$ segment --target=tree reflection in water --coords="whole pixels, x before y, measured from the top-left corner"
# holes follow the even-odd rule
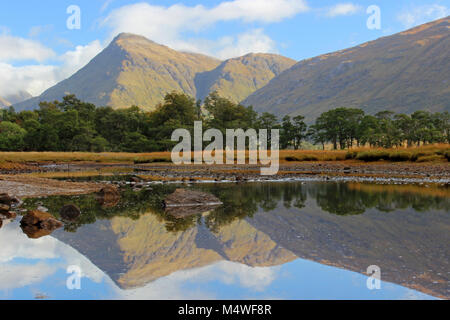
[[[420,212],[425,212],[431,210],[445,210],[449,207],[450,191],[448,187],[436,186],[426,187],[415,185],[382,185],[366,183],[346,183],[324,182],[303,183],[299,182],[279,183],[216,184],[201,184],[191,187],[199,190],[212,193],[222,201],[223,205],[205,215],[200,213],[183,219],[177,219],[165,214],[162,204],[163,199],[180,186],[172,185],[155,185],[152,190],[143,190],[136,192],[130,188],[122,189],[120,202],[114,208],[104,208],[97,202],[95,195],[75,196],[55,196],[46,198],[26,200],[25,207],[29,209],[35,209],[41,204],[49,209],[49,212],[59,218],[59,211],[64,205],[75,204],[81,209],[82,215],[75,221],[65,223],[65,232],[75,232],[83,225],[92,224],[97,220],[107,220],[119,216],[137,220],[142,214],[151,213],[157,215],[161,222],[165,223],[167,232],[179,232],[187,230],[199,224],[203,224],[213,232],[218,232],[222,226],[228,225],[234,221],[250,217],[260,210],[266,212],[274,211],[279,206],[283,206],[288,209],[294,207],[300,209],[305,208],[308,199],[314,200],[323,211],[337,215],[356,215],[363,214],[367,209],[374,208],[382,212],[390,212],[400,209],[412,208]]]

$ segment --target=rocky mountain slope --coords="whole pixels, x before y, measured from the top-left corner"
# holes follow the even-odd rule
[[[366,43],[356,47],[320,56],[300,62],[274,79],[266,86],[252,94],[244,101],[244,105],[253,105],[258,112],[267,111],[281,116],[303,114],[310,123],[323,112],[339,107],[350,107],[361,108],[371,114],[384,110],[390,110],[396,112],[410,113],[419,110],[428,110],[434,112],[450,111],[450,16],[412,29],[407,31]]]
[[[148,283],[177,271],[203,267],[219,261],[228,261],[237,262],[251,266],[270,266],[279,265],[293,260],[297,257],[289,251],[280,247],[263,233],[257,230],[244,220],[234,222],[222,228],[218,234],[213,234],[205,226],[197,226],[186,231],[174,233],[168,232],[156,215],[149,213],[135,221],[127,218],[116,217],[109,221],[102,221],[95,224],[85,226],[75,234],[60,232],[53,234],[60,240],[70,245],[87,257],[96,265],[110,276],[120,287],[125,289],[141,287]]]
[[[100,106],[107,105],[117,108],[125,108],[134,105],[150,110],[163,100],[166,93],[173,91],[183,92],[195,98],[203,98],[212,91],[216,90],[234,101],[239,102],[256,90],[262,87],[282,71],[293,65],[295,61],[277,55],[267,54],[251,54],[241,58],[233,59],[223,62],[214,58],[200,54],[180,52],[156,43],[138,35],[124,33],[117,36],[112,43],[84,67],[72,76],[44,92],[42,95],[14,106],[19,110],[37,108],[40,101],[49,101],[60,100],[64,95],[72,93],[82,100],[90,102]]]
[[[246,98],[252,93],[268,84],[270,80],[277,76],[282,72],[295,64],[294,60],[279,55],[271,54],[255,54],[251,53],[244,56],[227,60],[222,63],[214,70],[202,73],[196,76],[197,96],[200,99],[204,99],[211,91],[217,91],[221,96],[236,102],[240,102]]]

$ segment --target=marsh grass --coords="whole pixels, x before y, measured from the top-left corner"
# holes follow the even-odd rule
[[[336,161],[355,160],[367,162],[383,161],[400,162],[445,162],[450,160],[450,145],[446,144],[438,144],[409,148],[375,149],[364,148],[348,150],[336,150],[332,151],[324,150],[280,150],[280,162],[286,162]],[[170,152],[141,153],[94,153],[72,152],[0,152],[0,165],[3,167],[11,166],[12,163],[24,163],[29,164],[34,162],[41,163],[74,163],[79,162],[102,163],[150,164],[159,163],[172,163]],[[248,162],[248,151],[245,158]]]

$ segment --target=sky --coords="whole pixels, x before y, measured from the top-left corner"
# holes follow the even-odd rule
[[[382,281],[380,290],[368,290],[367,285],[367,276],[343,269],[324,265],[303,259],[298,259],[282,265],[267,267],[252,267],[231,261],[219,261],[203,267],[178,271],[137,288],[126,290],[119,288],[106,273],[93,264],[89,259],[73,248],[51,236],[29,240],[19,227],[19,222],[13,222],[3,227],[0,237],[0,242],[3,246],[0,252],[0,300],[22,300],[33,299],[37,296],[53,299],[85,300],[96,299],[243,299],[259,300],[270,299],[382,299],[436,299],[431,296],[399,285]],[[69,266],[78,266],[82,274],[79,290],[69,290],[66,285],[71,273],[67,271]]]
[[[408,29],[412,27],[450,15],[450,0],[337,0],[183,0],[173,1],[85,0],[43,0],[39,1],[19,0],[0,0],[0,96],[6,96],[24,89],[35,96],[70,76],[85,65],[111,42],[114,36],[124,31],[142,35],[158,43],[166,45],[174,49],[202,53],[224,59],[240,56],[252,52],[277,53],[299,61],[304,59],[350,47]]]

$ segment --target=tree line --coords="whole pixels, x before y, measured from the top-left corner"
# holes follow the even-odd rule
[[[16,112],[13,107],[0,111],[0,151],[34,151],[129,152],[143,152],[170,151],[176,143],[171,140],[172,131],[181,128],[193,131],[194,121],[202,121],[204,129],[215,128],[220,130],[225,134],[226,129],[280,129],[280,145],[282,149],[299,149],[304,141],[309,141],[324,148],[326,144],[332,144],[335,149],[342,149],[365,145],[388,148],[407,144],[408,146],[433,143],[450,143],[450,116],[448,112],[432,113],[425,111],[417,111],[410,115],[398,114],[388,111],[380,112],[375,115],[366,115],[361,109],[339,108],[321,114],[309,128],[301,115],[292,118],[287,116],[280,120],[274,115],[266,112],[260,115],[251,107],[246,107],[212,93],[203,101],[198,101],[183,93],[171,92],[166,95],[163,102],[157,105],[155,110],[150,112],[145,111],[136,106],[116,110],[110,107],[100,107],[81,101],[74,95],[66,95],[62,101],[41,102],[37,110]]]

